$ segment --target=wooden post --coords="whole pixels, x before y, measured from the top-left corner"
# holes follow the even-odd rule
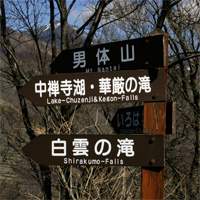
[[[149,199],[154,200],[163,199],[164,193],[164,168],[142,168],[142,174],[141,193],[142,199],[145,200]],[[161,102],[163,103],[145,103],[144,106],[144,132],[152,134],[152,133],[160,135],[164,135],[165,133],[165,103]]]
[[[141,199],[144,200],[163,200],[164,198],[164,168],[142,168],[141,177]],[[144,133],[147,134],[165,135],[166,129],[166,102],[160,102],[156,103],[152,102],[154,103],[144,103]],[[165,74],[166,90],[167,92],[167,77],[168,55],[168,40],[167,35],[164,34],[164,38],[163,42],[164,48],[164,64],[163,62],[164,68],[163,73]]]

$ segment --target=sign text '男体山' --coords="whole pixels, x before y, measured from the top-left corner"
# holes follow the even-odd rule
[[[153,68],[158,68],[164,66],[164,61],[163,57],[164,51],[164,34],[159,35],[141,38],[103,44],[96,45],[85,48],[85,47],[75,49],[67,50],[62,51],[52,63],[50,66],[52,72],[60,73],[83,72],[102,72],[124,70],[142,69]]]

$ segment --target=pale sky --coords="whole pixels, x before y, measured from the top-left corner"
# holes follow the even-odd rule
[[[74,5],[69,16],[68,20],[69,24],[79,27],[83,24],[92,13],[91,8],[92,7],[96,4],[97,0],[77,0]],[[36,11],[40,13],[40,18],[39,16],[38,24],[43,25],[48,25],[49,23],[49,4],[47,0],[43,1],[44,0],[31,0],[37,2]],[[196,17],[200,17],[199,6],[199,0],[181,0],[183,1],[179,4],[182,6],[183,10],[185,9],[185,10],[189,11],[190,15],[195,15]],[[14,1],[17,5],[17,6],[21,5],[21,7],[24,13],[27,10],[25,2],[28,0],[12,0],[10,1]],[[20,16],[16,16],[16,18],[8,19],[8,24],[12,25],[13,29],[15,27],[19,27],[21,24],[17,21],[17,17],[19,17]],[[12,8],[9,2],[10,0],[6,0],[8,1],[5,1],[6,5],[6,12],[7,16],[14,16],[12,11]],[[29,6],[29,15],[28,15],[31,20],[33,20],[33,11],[34,7],[33,6]],[[55,4],[57,20],[59,15],[58,12],[56,2]],[[72,1],[73,0],[66,0],[67,6],[69,6]],[[22,31],[23,27],[21,26]]]

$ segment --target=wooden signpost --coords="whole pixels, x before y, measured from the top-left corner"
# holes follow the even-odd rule
[[[164,167],[160,167],[162,168],[142,168],[141,179],[141,198],[142,200],[153,199],[163,200],[164,198]],[[144,106],[144,129],[145,133],[160,135],[164,136],[166,131],[166,104],[167,106],[166,100],[165,102],[155,103],[145,103]],[[165,90],[167,90],[167,81],[168,59],[168,39],[167,35],[163,35],[166,36],[163,38],[164,50],[163,58],[164,62],[165,84]]]
[[[156,168],[148,167],[150,168],[142,168],[141,179],[141,199],[145,200],[150,199],[160,199],[158,200],[164,199],[164,167]],[[146,133],[165,136],[165,106],[166,104],[163,102],[159,103],[145,103],[144,106],[144,129],[145,133]],[[154,160],[152,160],[152,163],[154,163]]]
[[[93,166],[91,165],[102,166],[133,166],[156,167],[164,167],[164,139],[162,136],[140,135],[122,134],[124,135],[87,135],[89,134],[81,135],[63,135],[42,135],[37,137],[24,147],[23,150],[25,154],[30,157],[37,162],[41,164],[46,166],[51,165],[72,165],[77,166],[84,165]],[[151,163],[153,159],[155,162]]]
[[[52,73],[61,73],[84,72],[98,72],[115,71],[122,70],[145,69],[163,67],[163,34],[159,35],[141,38],[116,42],[109,43],[96,45],[86,48],[82,48],[67,50],[62,51],[50,66]]]
[[[96,72],[88,73],[74,73],[73,76],[69,73],[63,74],[57,74],[45,76],[36,76],[20,90],[21,94],[30,99],[36,105],[44,106],[45,105],[54,105],[73,104],[106,103],[124,102],[137,101],[165,101],[165,89],[164,74],[162,69],[150,70],[136,70],[107,72],[101,73]]]
[[[117,152],[116,147],[118,142],[123,138],[125,142],[129,141],[133,146],[128,148],[132,150],[132,156],[134,147],[138,157],[133,157],[129,158],[130,153],[124,161],[124,165],[134,165],[142,167],[141,180],[141,199],[146,200],[162,200],[164,196],[164,136],[166,132],[170,132],[172,129],[166,125],[166,121],[171,121],[169,115],[166,116],[167,103],[166,102],[167,70],[168,62],[167,58],[168,52],[168,43],[166,34],[161,34],[142,38],[118,42],[97,45],[87,48],[82,48],[63,51],[55,60],[51,65],[51,71],[58,74],[34,77],[28,84],[21,89],[21,94],[30,99],[36,105],[58,105],[78,103],[112,103],[117,102],[140,101],[144,102],[144,107],[135,107],[118,110],[112,122],[112,124],[118,135],[104,135],[104,137],[95,135],[89,138],[92,148],[98,143],[98,139],[107,145],[108,150],[111,143],[115,146],[110,158],[111,159],[115,158]],[[49,159],[44,164],[63,164],[63,157],[57,158],[53,158],[49,153],[51,147],[62,139],[62,145],[67,143],[63,140],[69,140],[73,145],[74,136],[65,136],[59,135],[60,138],[54,138],[58,136],[44,136],[37,138],[24,148],[24,153],[39,162],[45,162],[44,156]],[[68,144],[64,149],[65,157],[69,153],[69,158],[73,159],[73,155],[68,152],[73,148]],[[44,146],[48,147],[42,153],[38,155],[36,146]],[[88,149],[92,152],[91,159],[95,159],[94,153],[94,149]],[[59,155],[61,146],[57,146],[56,150]],[[82,139],[87,138],[87,134],[83,136],[79,135]],[[97,155],[100,155],[97,147],[95,151]],[[141,133],[137,135],[130,135],[130,133]]]

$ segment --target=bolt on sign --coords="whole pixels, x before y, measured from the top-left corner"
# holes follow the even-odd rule
[[[135,107],[131,107],[118,109],[114,117],[113,118],[111,123],[114,129],[117,133],[124,134],[130,133],[131,134],[135,133],[136,134],[143,133],[143,106],[133,106]]]
[[[23,148],[23,152],[37,162],[43,165],[82,165],[113,166],[133,166],[156,167],[160,167],[164,166],[164,141],[163,136],[155,135],[133,135],[127,134],[129,135],[43,135],[39,136],[34,139],[28,144]]]
[[[130,101],[161,101],[165,100],[165,82],[163,70],[159,69],[153,70],[139,70],[121,71],[117,71],[101,73],[74,73],[73,76],[70,74],[58,74],[43,76],[36,76],[21,89],[21,94],[28,98],[36,105],[51,105],[55,104],[59,105],[64,104],[72,104],[101,103],[127,102]]]
[[[60,53],[50,66],[52,72],[55,73],[88,72],[99,72],[114,71],[123,70],[153,68],[164,67],[164,61],[163,57],[164,51],[164,34],[159,35],[141,38],[109,43],[96,45],[86,48],[80,48],[69,50],[65,50]]]

